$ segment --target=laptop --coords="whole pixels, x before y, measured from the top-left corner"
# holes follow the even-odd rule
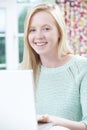
[[[1,70],[0,73],[0,130],[48,130],[51,126],[52,128],[52,124],[48,123],[49,124],[43,124],[38,126],[36,119],[35,103],[34,92],[33,72],[32,70]]]

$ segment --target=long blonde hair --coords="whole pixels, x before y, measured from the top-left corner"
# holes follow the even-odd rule
[[[55,21],[57,27],[60,34],[60,37],[58,45],[58,56],[61,57],[70,53],[71,53],[71,51],[69,47],[66,42],[66,32],[65,23],[60,10],[57,4],[56,3],[52,4],[48,3],[43,3],[39,4],[34,7],[33,8],[29,13],[28,11],[28,13],[25,20],[24,41],[24,51],[23,60],[21,64],[21,69],[33,69],[34,75],[34,81],[36,86],[38,78],[39,72],[39,70],[41,63],[39,55],[34,51],[30,45],[28,38],[29,34],[29,30],[30,24],[31,19],[34,14],[41,11],[45,11],[52,15]]]

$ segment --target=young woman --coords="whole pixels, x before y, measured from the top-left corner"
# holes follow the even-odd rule
[[[41,3],[43,4],[36,5],[28,14],[26,18],[25,25],[25,37],[24,52],[23,61],[21,65],[21,69],[33,69],[34,74],[34,78],[36,90],[36,108],[38,116],[38,121],[41,122],[52,122],[54,126],[53,128],[57,130],[57,126],[62,126],[67,128],[71,130],[87,130],[87,59],[80,56],[73,55],[68,45],[66,35],[66,30],[64,21],[61,12],[57,4]]]

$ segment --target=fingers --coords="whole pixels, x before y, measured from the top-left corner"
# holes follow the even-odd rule
[[[41,123],[46,123],[50,122],[49,117],[48,115],[37,115],[37,121]]]

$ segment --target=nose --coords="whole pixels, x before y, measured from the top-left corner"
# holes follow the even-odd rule
[[[38,30],[36,34],[36,38],[38,39],[42,39],[44,36],[41,30]]]

